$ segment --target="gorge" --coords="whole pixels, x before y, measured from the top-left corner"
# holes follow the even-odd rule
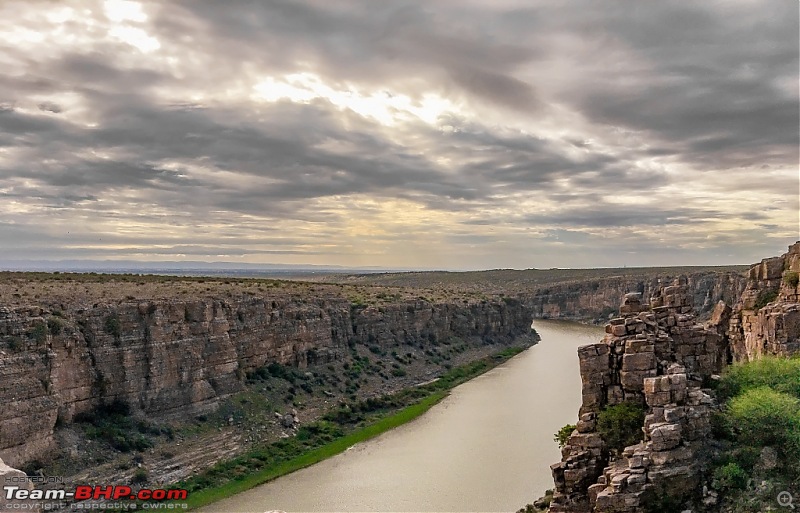
[[[143,475],[151,483],[171,484],[258,444],[293,434],[299,424],[314,420],[341,401],[373,397],[434,379],[447,369],[512,346],[526,347],[536,341],[529,327],[534,318],[562,318],[604,324],[630,292],[663,298],[663,308],[678,308],[664,318],[639,318],[630,336],[657,336],[659,322],[674,322],[669,334],[683,330],[685,338],[656,347],[652,357],[621,358],[614,370],[605,371],[597,362],[598,382],[619,382],[621,388],[602,392],[606,398],[643,393],[637,383],[662,368],[653,361],[695,348],[680,357],[690,372],[715,373],[731,356],[726,351],[725,310],[715,311],[712,327],[697,332],[686,308],[691,303],[707,318],[720,300],[733,305],[742,294],[758,301],[753,278],[775,285],[781,281],[769,263],[762,274],[744,274],[740,268],[682,268],[611,270],[492,271],[476,273],[416,273],[335,277],[324,283],[102,275],[28,275],[4,273],[0,282],[0,386],[6,402],[0,425],[0,455],[6,463],[33,471],[42,468],[89,482],[129,482]],[[116,403],[123,405],[156,447],[142,445],[134,459],[87,435],[98,432],[89,421]],[[756,315],[742,306],[737,317],[751,334],[754,321],[765,328],[758,339],[743,332],[737,344],[757,352],[755,340],[779,338],[787,348],[793,343],[791,311],[782,311],[788,323],[775,323],[769,309]],[[598,393],[587,397],[585,388],[583,415],[604,404]],[[587,477],[569,484],[564,480],[558,493],[568,496],[584,485]],[[598,459],[586,476],[594,475],[603,463]],[[680,291],[668,290],[677,278]],[[592,424],[588,416],[582,429]]]

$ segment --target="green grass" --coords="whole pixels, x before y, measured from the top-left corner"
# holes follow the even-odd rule
[[[416,403],[386,417],[315,449],[277,465],[249,475],[239,480],[232,481],[220,486],[191,493],[186,502],[190,508],[196,508],[237,494],[284,475],[314,464],[340,453],[357,443],[371,439],[389,430],[415,419],[427,411],[447,395],[447,391],[438,391]]]

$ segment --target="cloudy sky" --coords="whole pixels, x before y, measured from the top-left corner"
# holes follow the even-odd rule
[[[0,261],[32,259],[85,259],[188,260],[455,269],[748,263],[781,252],[798,237],[799,188],[798,163],[798,1],[634,2],[475,0],[318,1],[314,0],[141,2],[133,1],[2,1],[0,11]]]

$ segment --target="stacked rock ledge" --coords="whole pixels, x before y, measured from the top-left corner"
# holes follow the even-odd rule
[[[641,512],[655,494],[666,493],[680,497],[691,494],[706,463],[703,456],[703,442],[710,432],[710,417],[715,404],[711,396],[701,390],[702,381],[721,370],[726,361],[725,340],[713,318],[706,326],[696,323],[685,281],[679,278],[672,283],[662,285],[647,304],[638,292],[625,295],[620,308],[620,317],[612,319],[605,327],[606,335],[601,342],[581,347],[578,351],[583,389],[583,399],[577,427],[562,450],[562,461],[551,467],[555,483],[555,492],[550,507],[550,512]],[[615,460],[597,430],[597,417],[603,409],[629,400],[647,407],[641,443],[625,448]]]

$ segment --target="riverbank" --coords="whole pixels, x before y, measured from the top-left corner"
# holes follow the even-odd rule
[[[452,368],[435,381],[379,397],[344,403],[337,408],[326,413],[321,420],[302,426],[294,437],[286,438],[252,450],[234,459],[220,463],[205,471],[175,486],[189,490],[188,506],[193,509],[231,496],[336,455],[359,443],[370,439],[419,417],[446,396],[452,388],[482,374],[523,351],[526,347],[514,346],[470,363]]]

